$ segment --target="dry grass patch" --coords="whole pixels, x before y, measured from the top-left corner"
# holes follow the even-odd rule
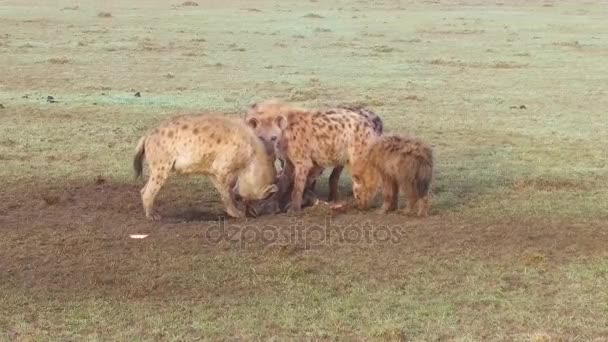
[[[454,67],[475,68],[484,68],[507,69],[513,69],[526,68],[529,64],[524,64],[512,62],[508,62],[500,61],[491,63],[471,62],[467,62],[459,60],[451,59],[453,60],[436,59],[425,61],[425,62],[431,65],[446,66]]]
[[[397,52],[401,51],[400,49],[386,45],[377,45],[372,48],[373,51],[379,53],[386,53]]]
[[[103,18],[111,18],[112,16],[113,15],[109,12],[99,12],[97,15],[98,17]]]
[[[423,41],[419,38],[415,38],[407,39],[400,38],[396,39],[393,39],[392,42],[401,43],[419,43]]]
[[[313,13],[309,13],[303,16],[303,18],[305,18],[320,19],[325,18],[325,17],[318,14]]]
[[[146,51],[165,51],[166,49],[165,47],[159,44],[154,42],[147,38],[142,41],[138,42],[139,49]]]
[[[366,37],[374,37],[378,38],[385,37],[385,34],[381,33],[375,33],[363,32],[361,35],[361,36]]]
[[[67,57],[60,57],[56,58],[52,58],[48,60],[49,63],[54,64],[66,64],[70,62],[70,58],[69,60]]]
[[[478,29],[474,29],[452,30],[439,30],[427,29],[429,30],[423,29],[425,30],[420,30],[417,32],[425,34],[450,35],[472,35],[481,34],[485,33],[485,30]]]
[[[591,189],[590,184],[580,180],[577,181],[568,179],[540,178],[535,179],[519,180],[513,184],[513,189],[516,191],[540,191],[544,192],[565,191],[587,191]]]
[[[572,41],[556,42],[553,43],[554,46],[566,47],[575,48],[582,48],[583,46],[577,39],[576,41]]]
[[[424,101],[424,98],[421,97],[416,95],[408,95],[402,98],[405,100],[410,101],[414,101],[419,102]]]

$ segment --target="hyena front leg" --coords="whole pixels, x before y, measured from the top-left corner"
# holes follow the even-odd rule
[[[154,202],[155,198],[167,179],[172,165],[169,164],[165,165],[150,165],[150,175],[146,184],[141,190],[140,192],[142,199],[143,206],[146,218],[150,220],[157,221],[161,219],[161,217],[154,209]]]
[[[304,191],[308,180],[309,173],[313,165],[309,162],[300,162],[295,164],[295,173],[294,186],[292,191],[291,202],[290,206],[289,211],[293,212],[297,212],[301,210],[303,198]]]
[[[379,209],[379,213],[383,214],[392,211],[396,210],[398,206],[399,186],[396,180],[383,174],[382,180],[383,184],[383,197],[384,199],[382,207]]]
[[[237,177],[233,175],[218,175],[211,178],[214,185],[217,190],[220,194],[221,198],[226,210],[226,212],[230,217],[237,218],[242,218],[246,216],[245,211],[241,210],[236,207],[235,195],[232,190],[236,182]]]
[[[317,165],[318,166],[313,166],[309,172],[307,182],[306,188],[304,192],[305,194],[304,196],[309,198],[313,203],[316,199],[315,189],[318,178],[323,174],[324,168]]]

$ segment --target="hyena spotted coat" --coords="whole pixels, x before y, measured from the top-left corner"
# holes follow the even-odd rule
[[[199,174],[209,176],[215,187],[220,194],[228,215],[237,218],[245,216],[245,212],[236,207],[235,194],[246,200],[266,199],[277,190],[276,182],[276,171],[273,158],[266,153],[264,146],[252,129],[239,118],[233,118],[217,114],[207,114],[205,115],[185,115],[171,119],[161,124],[139,140],[134,161],[135,176],[141,176],[143,168],[143,159],[147,160],[150,171],[149,179],[141,191],[144,210],[147,218],[157,220],[161,218],[153,209],[154,199],[172,171],[182,174]],[[237,195],[232,191],[237,188]]]
[[[362,162],[361,156],[369,143],[379,134],[371,121],[363,115],[344,108],[338,108],[331,110],[310,110],[292,107],[277,101],[271,101],[254,105],[249,112],[246,119],[266,145],[268,150],[273,150],[280,159],[286,161],[284,172],[294,175],[294,183],[290,207],[294,212],[301,209],[303,194],[307,186],[311,186],[326,167],[342,167],[347,164],[355,165]],[[336,199],[337,193],[339,172],[338,177],[330,178],[330,200]]]
[[[294,108],[278,100],[271,100],[252,105],[245,116],[245,120],[253,127],[260,138],[264,142],[268,152],[276,154],[277,139],[283,135],[280,127],[276,125],[272,118],[292,110],[295,112],[309,112],[302,109]],[[342,117],[355,115],[364,118],[370,123],[373,130],[377,135],[383,134],[383,123],[380,117],[372,111],[362,106],[348,105],[341,105],[335,108],[319,109],[314,112],[328,116],[333,116],[333,119],[339,121]],[[335,165],[333,170],[329,178],[329,201],[334,201],[338,199],[338,187],[339,179],[345,165]],[[316,179],[324,170],[317,168],[310,176],[307,186],[307,190],[313,193],[316,183]],[[351,134],[347,131],[333,131],[326,134]],[[279,154],[278,156],[284,165],[284,161]]]

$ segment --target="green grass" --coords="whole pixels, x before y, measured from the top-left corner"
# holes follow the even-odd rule
[[[110,296],[97,295],[77,300],[66,298],[62,300],[32,297],[16,289],[8,288],[12,296],[3,299],[4,311],[10,314],[2,321],[23,336],[134,340],[165,339],[191,339],[202,336],[214,339],[229,336],[244,338],[267,338],[271,336],[323,338],[336,335],[366,338],[435,340],[449,338],[461,340],[527,340],[527,336],[537,333],[566,338],[587,340],[607,334],[607,300],[603,285],[607,279],[607,266],[605,260],[591,260],[555,268],[546,266],[541,255],[533,265],[482,264],[467,259],[454,262],[438,262],[424,258],[413,258],[414,270],[395,267],[402,275],[381,283],[374,279],[364,279],[350,271],[342,269],[338,276],[324,272],[313,272],[304,268],[294,259],[273,259],[274,265],[260,265],[257,269],[242,267],[243,259],[223,272],[210,274],[201,267],[188,277],[169,272],[159,281],[187,283],[191,288],[157,297],[125,300],[129,294]],[[228,287],[236,283],[241,285],[224,294],[207,294],[208,289],[218,287],[218,281]],[[215,259],[216,265],[225,264],[225,259]],[[454,268],[467,273],[455,274]],[[133,283],[137,283],[138,275],[133,275]]]
[[[286,338],[483,341],[542,340],[604,340],[608,337],[605,246],[608,241],[603,224],[608,216],[607,91],[608,9],[598,2],[589,4],[505,1],[501,4],[465,2],[367,2],[228,1],[199,0],[199,7],[159,1],[105,4],[81,0],[76,10],[70,1],[21,3],[13,1],[0,7],[0,50],[2,70],[0,89],[0,195],[0,274],[0,339],[35,340],[177,340],[235,338],[253,339]],[[201,241],[209,222],[150,224],[143,219],[130,162],[137,139],[161,119],[185,112],[217,111],[241,114],[251,102],[275,97],[310,107],[363,101],[383,118],[386,130],[415,135],[434,145],[436,161],[432,218],[412,221],[393,214],[384,217],[354,213],[335,220],[339,227],[369,219],[375,223],[399,224],[405,238],[396,244],[319,246],[306,251],[296,244],[238,247],[229,244],[205,245]],[[175,180],[163,196],[164,208],[199,207],[220,201],[205,179]],[[125,234],[144,231],[152,236],[136,245]],[[89,187],[100,177],[120,190]],[[286,227],[286,217],[255,220]],[[60,197],[58,205],[40,204],[48,194]],[[347,171],[341,181],[346,196],[350,182]],[[310,215],[304,222],[317,223],[323,219]],[[99,12],[111,12],[111,18],[98,17]],[[326,192],[325,178],[317,187]],[[47,103],[49,94],[59,103]]]

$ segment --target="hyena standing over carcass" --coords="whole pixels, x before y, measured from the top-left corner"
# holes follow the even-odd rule
[[[245,119],[254,129],[258,135],[264,142],[268,151],[274,151],[279,158],[285,161],[284,173],[291,174],[294,178],[293,189],[291,193],[291,210],[296,211],[300,210],[305,189],[313,185],[318,176],[328,167],[335,167],[334,172],[330,178],[330,200],[336,200],[338,193],[338,182],[340,174],[344,165],[349,164],[353,165],[364,162],[361,156],[368,144],[375,138],[379,136],[382,130],[382,122],[374,115],[378,120],[371,120],[364,114],[344,108],[337,108],[329,110],[310,110],[292,107],[279,101],[273,100],[253,105],[247,114]]]
[[[236,206],[235,195],[239,195],[245,200],[257,200],[267,198],[277,190],[276,182],[276,171],[273,158],[267,154],[263,144],[254,133],[252,129],[239,118],[231,118],[220,115],[184,115],[164,122],[147,135],[141,138],[137,146],[134,161],[134,168],[138,177],[142,174],[144,157],[147,161],[151,172],[149,178],[141,193],[146,217],[156,221],[161,218],[153,209],[154,199],[172,171],[183,174],[200,174],[209,176],[220,194],[228,215],[237,218],[245,216],[245,212]],[[238,189],[236,194],[232,190]]]
[[[253,127],[260,138],[265,144],[266,148],[269,153],[276,153],[275,146],[282,135],[282,129],[271,119],[279,115],[290,112],[297,113],[307,113],[310,111],[294,108],[278,100],[271,100],[252,105],[244,119]],[[383,126],[382,119],[372,111],[361,106],[345,105],[341,105],[336,108],[322,109],[318,109],[314,111],[318,115],[333,116],[333,121],[337,121],[336,125],[327,127],[327,132],[320,132],[319,137],[322,141],[327,136],[338,134],[342,134],[347,135],[351,134],[347,129],[343,129],[339,124],[341,117],[356,115],[366,119],[370,123],[373,130],[377,135],[383,134]],[[338,200],[338,185],[344,165],[335,165],[333,170],[329,178],[329,194],[328,198],[329,202]],[[313,193],[316,183],[317,177],[323,172],[323,168],[316,168],[314,173],[310,175],[306,190]],[[332,130],[333,127],[337,129]]]
[[[363,210],[368,208],[372,199],[376,195],[379,183],[382,182],[384,199],[383,204],[379,211],[384,213],[398,209],[398,196],[401,188],[408,198],[407,215],[427,216],[429,208],[429,195],[433,171],[433,155],[431,147],[418,139],[403,137],[396,135],[384,135],[368,146],[364,156],[368,162],[354,165],[352,169],[353,191],[358,207]]]

